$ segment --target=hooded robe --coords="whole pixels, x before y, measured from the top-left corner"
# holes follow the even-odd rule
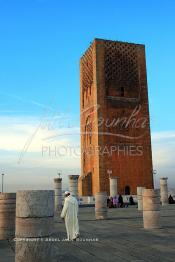
[[[65,223],[67,234],[68,241],[69,240],[71,240],[76,239],[76,238],[79,234],[78,214],[78,202],[75,197],[74,197],[70,195],[69,196],[65,198],[64,206],[61,213],[61,218],[63,218],[65,219]]]

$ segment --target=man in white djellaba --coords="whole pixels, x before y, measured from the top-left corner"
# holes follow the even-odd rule
[[[65,220],[65,224],[67,233],[67,236],[68,240],[76,240],[79,236],[79,231],[78,214],[78,202],[76,198],[72,196],[71,196],[70,192],[66,191],[65,194],[65,200],[63,208],[61,214],[61,218]]]

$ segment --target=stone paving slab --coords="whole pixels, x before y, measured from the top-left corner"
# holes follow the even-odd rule
[[[59,218],[55,218],[55,232],[53,237],[61,240],[58,242],[53,242],[52,248],[54,256],[53,258],[53,262],[80,262],[78,261],[87,262],[96,262],[100,261],[119,262],[175,262],[175,205],[171,206],[163,207],[161,211],[161,218],[162,228],[158,230],[152,230],[148,231],[143,229],[142,213],[137,211],[136,207],[131,207],[123,209],[109,209],[108,220],[97,221],[94,217],[94,208],[92,207],[80,208],[79,221],[80,219],[80,231],[82,240],[89,239],[99,239],[95,242],[67,242],[63,241],[66,237],[65,227],[63,222]],[[14,246],[15,246],[14,242],[0,241],[0,262],[14,262]]]

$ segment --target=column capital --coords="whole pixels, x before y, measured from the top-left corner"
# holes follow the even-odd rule
[[[161,177],[160,180],[168,180],[168,177]]]
[[[62,180],[62,178],[54,178],[54,182],[56,183],[60,183]]]
[[[78,180],[79,176],[80,175],[69,175],[69,179],[72,180]]]
[[[111,176],[108,178],[113,179],[118,179],[118,177],[116,176],[109,175]]]

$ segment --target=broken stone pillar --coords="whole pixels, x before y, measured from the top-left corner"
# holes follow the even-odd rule
[[[54,203],[54,191],[50,190],[33,190],[29,191],[18,191],[17,193],[16,208],[16,237],[40,237],[47,236],[51,235],[53,228]]]
[[[0,193],[0,240],[13,239],[15,236],[15,220],[16,202],[16,193]]]
[[[60,212],[62,208],[62,178],[55,178],[54,180],[54,184],[55,200],[55,214],[59,214],[57,213]]]
[[[78,181],[79,175],[69,175],[69,190],[72,196],[76,197],[77,199],[78,197]]]
[[[169,203],[168,198],[168,189],[167,182],[168,178],[162,177],[164,178],[160,178],[160,190],[161,202],[163,206],[166,205],[170,204]]]
[[[58,261],[53,258],[55,257],[53,247],[53,242],[49,241],[48,238],[36,239],[30,238],[26,238],[26,240],[25,241],[23,237],[22,239],[16,239],[15,250],[15,262],[46,262],[50,261],[50,262],[54,261]]]
[[[30,262],[37,261],[35,262],[44,261],[42,262],[50,261],[52,255],[51,248],[51,243],[45,241],[45,238],[50,236],[53,232],[54,220],[54,191],[48,190],[33,190],[29,191],[17,191],[16,210],[16,233],[15,231],[16,239],[16,247],[15,262]],[[18,241],[21,239],[22,237],[22,241]]]
[[[143,210],[143,202],[142,197],[143,189],[145,189],[145,187],[137,187],[137,198],[138,206],[138,210],[141,211]]]
[[[95,199],[95,215],[96,219],[107,219],[107,193],[105,192],[98,192],[97,194],[96,192]]]
[[[117,196],[118,192],[117,185],[117,177],[112,177],[108,178],[110,179],[110,197],[113,197]]]
[[[156,229],[160,228],[160,190],[156,189],[144,189],[143,192],[143,224],[145,229]]]

